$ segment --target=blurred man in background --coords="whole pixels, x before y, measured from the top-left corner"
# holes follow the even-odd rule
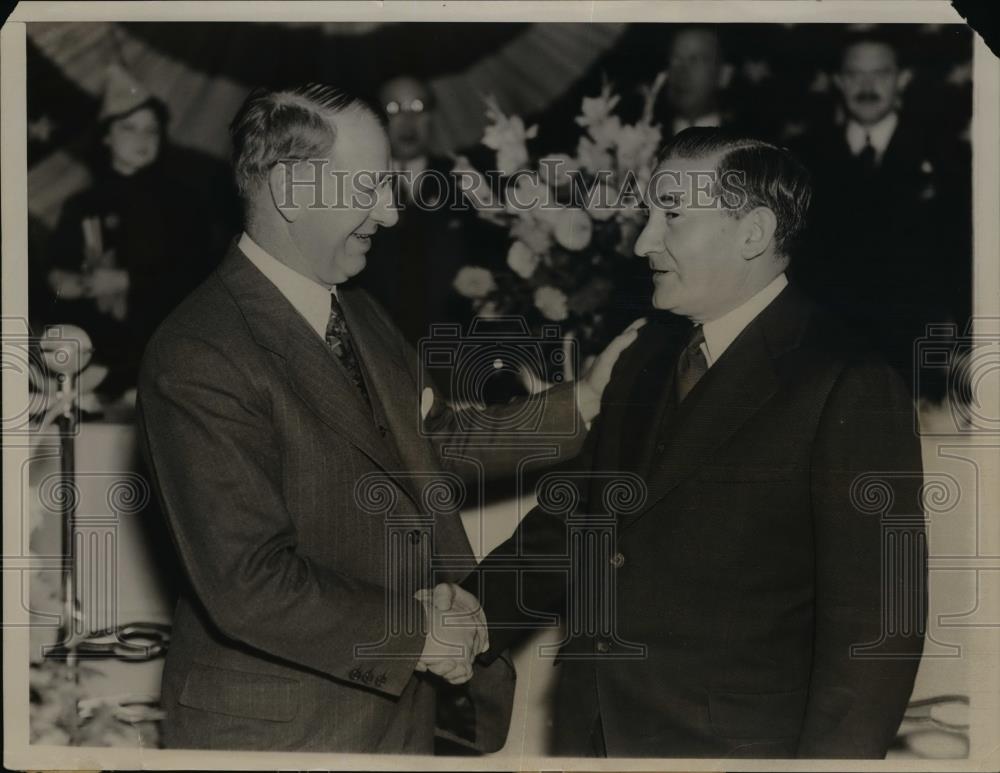
[[[815,220],[809,260],[798,264],[798,278],[821,300],[879,346],[890,363],[925,397],[936,400],[943,395],[943,372],[918,372],[913,365],[914,341],[925,334],[928,325],[955,322],[963,328],[969,313],[971,255],[969,166],[955,146],[949,148],[942,134],[904,110],[904,96],[913,77],[893,39],[871,31],[848,39],[842,47],[833,80],[840,97],[839,114],[833,126],[820,127],[807,140],[804,150],[816,178]]]
[[[730,126],[735,119],[724,107],[724,93],[733,77],[733,66],[728,60],[718,29],[711,26],[688,26],[679,28],[672,39],[667,62],[666,111],[658,117],[666,136],[671,136],[691,126],[713,127]]]
[[[408,340],[414,344],[427,335],[433,322],[462,322],[463,306],[451,290],[453,278],[475,245],[468,232],[472,214],[453,211],[454,185],[449,173],[454,164],[450,159],[434,155],[430,149],[435,97],[426,85],[412,76],[400,76],[385,83],[379,93],[380,104],[386,118],[394,172],[399,172],[395,187],[399,209],[399,226],[384,233],[381,240],[374,243],[370,256],[371,268],[360,277],[360,282],[388,311]]]

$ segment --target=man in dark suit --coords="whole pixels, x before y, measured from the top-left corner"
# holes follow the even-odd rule
[[[929,119],[903,107],[912,74],[893,39],[879,32],[857,33],[844,42],[833,78],[840,98],[840,121],[814,131],[803,140],[803,153],[815,175],[816,197],[806,260],[796,262],[792,274],[812,296],[873,341],[885,357],[923,397],[939,400],[944,392],[944,372],[914,369],[914,342],[927,334],[928,325],[955,323],[963,330],[971,312],[971,188],[969,156]]]
[[[471,709],[471,719],[442,729],[448,737],[480,750],[497,750],[506,739],[514,677],[506,657],[472,668],[472,657],[488,644],[477,601],[453,585],[474,562],[454,496],[441,496],[455,485],[441,454],[443,445],[496,471],[513,470],[520,460],[512,451],[469,447],[454,412],[427,388],[415,353],[381,309],[362,292],[343,285],[364,268],[372,236],[397,221],[390,186],[375,173],[388,169],[388,141],[378,118],[360,102],[323,85],[251,93],[232,123],[235,175],[245,205],[246,230],[220,267],[159,328],[148,347],[141,371],[138,407],[142,446],[189,585],[179,600],[163,677],[164,739],[168,747],[197,748],[432,753],[436,719],[443,707]],[[544,407],[536,434],[569,429],[593,418],[612,361],[605,360],[574,389],[567,385],[543,395]],[[524,405],[492,409],[493,425],[501,432],[523,416]],[[558,449],[567,456],[579,449],[579,434],[569,433]]]
[[[906,391],[897,375],[878,357],[865,353],[786,281],[785,272],[811,196],[806,172],[787,152],[757,140],[701,128],[685,130],[662,150],[661,183],[635,250],[653,270],[653,305],[674,315],[648,324],[617,365],[580,459],[540,482],[539,507],[526,516],[513,536],[486,559],[464,585],[479,595],[489,620],[491,648],[482,661],[487,662],[544,612],[564,611],[567,633],[558,657],[554,728],[556,754],[659,757],[882,757],[893,738],[910,694],[922,646],[925,610],[921,459]],[[711,198],[705,199],[705,174],[715,175]],[[576,485],[573,497],[558,487],[562,481]]]
[[[666,65],[667,80],[661,105],[657,111],[656,122],[660,124],[665,137],[670,137],[690,126],[716,127],[723,126],[729,127],[736,121],[730,106],[726,104],[725,96],[734,75],[734,68],[728,57],[718,28],[713,25],[681,25],[674,31],[670,40]]]
[[[460,268],[470,262],[489,266],[492,256],[502,260],[508,246],[508,233],[477,216],[475,208],[463,201],[452,174],[454,160],[432,153],[431,134],[436,107],[433,92],[420,80],[405,75],[389,79],[379,90],[380,105],[386,117],[399,210],[399,223],[375,242],[369,255],[370,269],[358,276],[358,284],[385,308],[403,334],[415,346],[429,335],[433,323],[469,323],[472,311],[466,300],[455,293],[451,284]],[[450,384],[439,384],[448,398]]]

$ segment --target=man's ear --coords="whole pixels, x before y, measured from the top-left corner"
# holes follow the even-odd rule
[[[290,165],[279,162],[273,166],[268,176],[268,185],[272,203],[284,219],[289,222],[295,222],[299,216],[301,207],[296,206],[293,196],[294,192],[292,169]]]
[[[831,77],[832,80],[838,91],[843,95],[845,92],[845,83],[843,78],[839,72],[834,72]]]
[[[753,209],[743,218],[744,234],[742,249],[742,257],[746,260],[752,260],[760,256],[773,244],[777,223],[776,217],[773,211],[767,207],[760,206]]]
[[[913,71],[908,68],[902,68],[897,75],[897,91],[901,93],[904,92],[910,83],[913,77]]]

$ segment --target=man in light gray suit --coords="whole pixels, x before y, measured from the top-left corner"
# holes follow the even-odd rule
[[[432,753],[438,700],[465,708],[474,721],[441,732],[480,751],[497,750],[505,743],[513,691],[513,671],[507,658],[472,666],[473,657],[487,647],[485,624],[476,600],[455,585],[473,565],[471,549],[454,505],[431,506],[423,483],[447,476],[441,445],[465,449],[495,471],[514,471],[518,455],[501,449],[476,450],[463,440],[455,412],[440,400],[423,399],[424,426],[421,432],[421,373],[416,354],[380,308],[364,293],[341,284],[362,270],[373,235],[397,221],[388,183],[373,176],[390,165],[387,137],[377,117],[359,101],[322,85],[255,93],[249,96],[232,124],[236,181],[245,206],[245,232],[218,269],[165,321],[148,346],[140,377],[139,413],[143,449],[189,585],[177,605],[172,645],[163,674],[164,739],[169,748],[241,749]],[[620,336],[582,381],[528,399],[544,402],[541,434],[583,425],[595,415],[614,359],[636,334]],[[370,480],[382,486],[381,512],[372,512],[359,493]],[[525,408],[511,404],[493,411],[497,427]],[[580,450],[579,431],[559,446],[562,459]],[[427,515],[434,510],[431,530],[411,529],[413,513]],[[445,616],[458,614],[465,625],[445,625]]]

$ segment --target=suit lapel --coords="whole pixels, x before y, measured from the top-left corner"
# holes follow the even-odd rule
[[[773,359],[796,344],[802,333],[804,318],[801,299],[792,287],[787,289],[742,332],[677,408],[671,421],[659,428],[665,451],[659,459],[653,459],[649,467],[647,503],[644,508],[622,522],[622,528],[630,526],[686,479],[696,473],[776,392],[779,384]]]
[[[637,341],[622,354],[616,366],[602,402],[601,412],[602,438],[597,450],[597,468],[605,470],[632,470],[631,463],[641,451],[635,447],[645,436],[643,429],[649,427],[649,421],[666,387],[662,379],[663,361],[676,359],[676,348],[690,326],[679,322],[674,324],[655,319],[641,330]]]
[[[340,294],[341,303],[366,376],[368,388],[379,423],[386,427],[387,442],[391,444],[398,460],[396,482],[405,488],[421,512],[431,512],[435,517],[433,555],[438,556],[459,556],[466,558],[472,555],[472,549],[458,512],[459,503],[451,510],[436,511],[434,506],[443,507],[441,499],[424,497],[425,486],[445,478],[436,451],[420,430],[421,420],[415,386],[409,376],[411,368],[401,359],[409,353],[393,345],[399,334],[377,314],[371,301],[360,290],[343,288]],[[437,580],[454,581],[463,578],[472,565],[462,564],[438,571]]]
[[[219,271],[220,277],[242,310],[255,341],[261,346],[283,358],[288,364],[287,372],[294,390],[322,421],[343,436],[382,468],[388,470],[395,469],[394,456],[378,433],[369,410],[357,389],[322,340],[280,292],[234,245]]]
[[[420,434],[419,422],[420,417],[415,388],[409,377],[410,369],[402,359],[403,353],[392,347],[397,335],[373,310],[372,303],[357,289],[342,289],[340,297],[346,320],[357,350],[358,358],[365,373],[367,386],[379,424],[385,427],[386,441],[397,455],[399,468],[411,472],[437,474],[440,468],[433,448],[427,439]],[[403,476],[416,503],[421,501],[419,484],[411,475]]]

